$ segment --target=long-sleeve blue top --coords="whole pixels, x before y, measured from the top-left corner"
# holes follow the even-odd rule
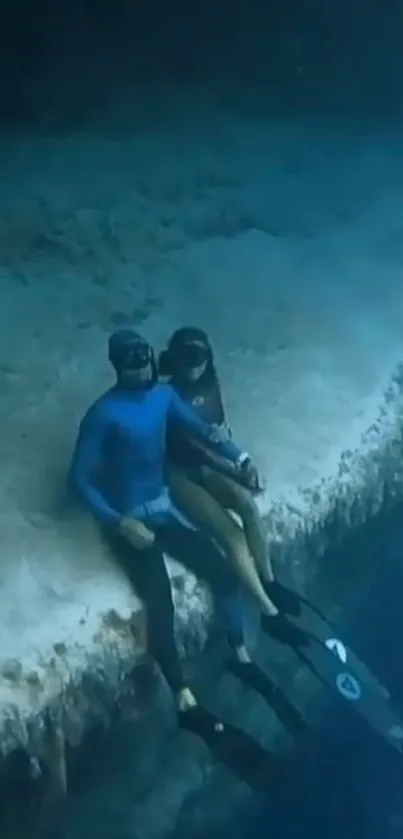
[[[237,461],[242,452],[231,440],[217,441],[210,425],[201,420],[195,410],[184,402],[170,385],[157,383],[152,389],[143,391],[122,390],[117,387],[111,389],[92,405],[82,421],[70,469],[70,480],[75,491],[98,520],[104,523],[117,523],[121,517],[140,505],[153,501],[163,493],[166,486],[164,478],[166,455],[166,442],[168,422],[182,427],[185,433],[192,436],[231,462]]]

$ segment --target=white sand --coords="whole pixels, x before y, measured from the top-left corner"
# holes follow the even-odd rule
[[[112,381],[106,360],[106,335],[126,319],[160,348],[173,329],[185,323],[206,327],[215,345],[229,411],[237,436],[255,456],[268,482],[263,507],[291,507],[294,520],[323,519],[338,481],[355,498],[366,478],[357,467],[367,452],[393,436],[399,393],[395,387],[378,427],[363,444],[362,437],[379,417],[388,383],[401,359],[403,300],[403,177],[402,136],[399,126],[339,125],[325,119],[273,120],[220,111],[211,101],[174,102],[175,123],[153,118],[162,91],[152,89],[133,95],[130,110],[118,102],[108,113],[97,115],[87,132],[65,137],[3,140],[1,159],[0,237],[1,289],[0,322],[0,407],[2,424],[0,506],[2,549],[0,604],[2,639],[0,658],[0,728],[12,705],[24,717],[30,707],[40,709],[68,678],[76,679],[90,663],[129,658],[133,649],[127,621],[139,605],[97,542],[92,524],[67,505],[63,481],[79,419],[91,400]],[[338,477],[340,458],[344,451],[358,452],[348,473]],[[105,618],[112,608],[123,618],[118,632]],[[319,489],[319,500],[314,510],[305,491]],[[55,656],[54,643],[65,644],[61,654]]]

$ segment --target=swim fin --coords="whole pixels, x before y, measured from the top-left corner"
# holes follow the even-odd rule
[[[201,738],[207,746],[216,760],[224,765],[256,793],[260,794],[274,778],[278,777],[281,766],[285,764],[284,759],[272,755],[252,737],[238,728],[220,720],[217,716],[200,705],[179,714],[179,726]]]
[[[278,580],[273,580],[269,582],[262,581],[263,586],[266,593],[282,614],[298,617],[301,612],[301,599],[298,594],[282,585]]]
[[[310,729],[307,723],[299,712],[275,683],[253,662],[247,663],[242,663],[235,657],[228,660],[226,670],[258,693],[267,703],[277,716],[288,732],[296,739],[300,739],[303,735],[308,733]]]
[[[331,626],[309,602],[301,598],[301,609],[299,617],[295,622],[282,615],[262,618],[262,629],[277,641],[288,646],[294,650],[299,658],[320,680],[348,702],[354,710],[366,719],[369,725],[399,752],[403,752],[403,722],[389,703],[387,692],[364,664],[337,637],[335,627]]]
[[[300,626],[297,625],[288,618],[280,613],[278,613],[274,616],[263,615],[261,618],[261,626],[264,632],[269,635],[280,643],[290,647],[296,651],[307,647],[311,644],[312,635]]]
[[[326,618],[316,605],[310,602],[302,596],[297,595],[300,602],[300,608],[298,624],[302,625],[306,628],[331,651],[336,655],[342,663],[346,663],[353,668],[360,680],[369,682],[375,691],[376,689],[383,698],[389,700],[390,698],[388,690],[361,660],[357,656],[345,642],[341,640],[338,627],[330,620]]]

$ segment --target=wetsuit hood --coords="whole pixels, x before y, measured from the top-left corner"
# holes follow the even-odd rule
[[[203,330],[193,327],[183,327],[173,333],[169,341],[166,349],[159,355],[159,371],[161,376],[172,376],[176,378],[179,369],[186,359],[185,366],[193,366],[197,367],[200,363],[207,362],[206,370],[204,374],[207,378],[214,374],[214,360],[212,347],[207,335]]]
[[[159,369],[160,375],[169,377],[170,383],[184,401],[196,408],[199,415],[205,422],[221,424],[225,422],[225,415],[219,382],[214,362],[213,352],[211,344],[206,333],[200,329],[189,327],[185,327],[175,332],[168,343],[166,350],[162,352],[159,358]],[[184,346],[194,343],[204,349],[207,354],[207,363],[205,371],[200,377],[193,381],[178,375],[183,354]]]
[[[130,328],[116,330],[109,338],[108,347],[108,352],[109,360],[115,368],[119,368],[125,366],[128,362],[135,349],[138,347],[150,348],[148,344],[140,334]]]
[[[151,381],[148,381],[146,385],[148,387],[156,382],[158,374],[155,356],[153,349],[143,336],[129,328],[124,328],[116,331],[110,336],[108,344],[108,354],[109,360],[119,377],[124,370],[141,370],[151,364],[152,372]]]

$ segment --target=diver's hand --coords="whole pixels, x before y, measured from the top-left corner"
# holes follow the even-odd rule
[[[211,438],[217,443],[223,443],[227,442],[232,439],[233,433],[231,428],[228,423],[224,422],[220,424],[218,423],[212,423],[211,428]]]
[[[125,516],[120,519],[119,530],[120,534],[137,550],[145,550],[153,545],[155,540],[155,534],[144,525],[144,523],[130,516]]]
[[[249,457],[240,464],[239,469],[240,480],[246,488],[253,492],[260,492],[263,487],[257,468],[253,464]]]

